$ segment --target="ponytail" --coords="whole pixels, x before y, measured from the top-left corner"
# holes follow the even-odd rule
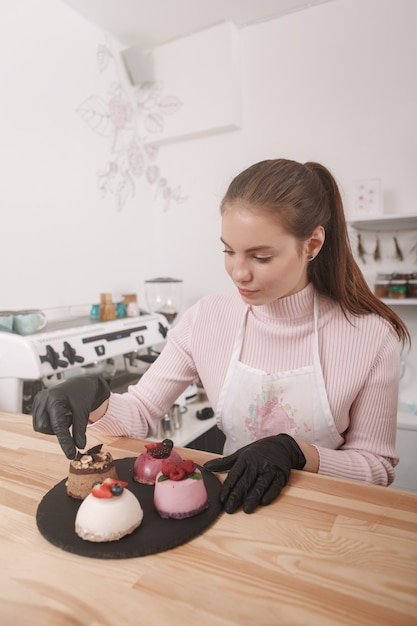
[[[326,237],[324,244],[315,262],[309,265],[309,278],[319,292],[339,302],[343,310],[356,315],[371,313],[376,313],[388,321],[394,329],[403,345],[412,342],[409,333],[403,322],[393,310],[376,297],[369,287],[352,253],[341,195],[335,179],[325,167],[317,163],[309,162],[304,165],[313,172],[319,179],[326,193],[330,210],[330,219],[325,227]]]

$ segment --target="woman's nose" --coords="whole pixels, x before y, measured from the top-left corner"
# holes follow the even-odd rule
[[[247,262],[235,258],[233,264],[231,275],[232,279],[237,283],[242,282],[246,282],[251,279],[251,274]]]

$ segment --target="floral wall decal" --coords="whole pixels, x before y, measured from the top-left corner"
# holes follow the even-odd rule
[[[179,98],[173,95],[163,95],[164,84],[160,81],[147,82],[135,87],[125,88],[121,79],[111,83],[105,96],[91,95],[78,106],[77,112],[93,132],[108,140],[110,155],[102,170],[97,173],[99,188],[103,196],[110,194],[114,196],[117,211],[121,211],[128,200],[135,196],[137,180],[142,179],[155,188],[155,197],[163,202],[164,211],[168,210],[171,202],[182,203],[187,199],[182,193],[180,187],[172,187],[161,173],[157,162],[158,146],[151,143],[152,139],[164,130],[164,116],[173,114],[181,108],[182,104]],[[104,72],[113,64],[117,76],[119,69],[115,57],[107,40],[106,43],[98,46],[97,55],[97,64],[100,72]]]

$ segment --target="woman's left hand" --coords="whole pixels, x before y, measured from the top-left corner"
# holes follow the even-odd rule
[[[230,471],[222,486],[220,493],[220,499],[226,513],[234,513],[241,504],[245,513],[252,513],[258,505],[268,505],[279,495],[282,489],[287,483],[292,469],[303,469],[306,463],[306,458],[295,440],[286,433],[261,439],[250,444],[225,457],[208,461],[203,465],[206,469],[216,472]]]

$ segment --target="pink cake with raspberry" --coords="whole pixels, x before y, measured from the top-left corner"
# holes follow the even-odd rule
[[[170,462],[166,464],[156,478],[154,492],[154,505],[156,510],[162,518],[169,518],[182,519],[192,517],[204,511],[208,506],[208,495],[202,474],[193,461],[189,460],[184,460],[177,463]]]
[[[75,521],[75,533],[84,540],[94,542],[106,542],[118,540],[131,533],[142,523],[143,511],[139,501],[133,493],[126,489],[128,483],[117,479],[107,478],[101,483],[96,483],[93,487],[90,494],[84,499],[78,510]]]
[[[169,439],[165,439],[161,442],[153,442],[145,445],[146,451],[140,454],[134,463],[133,472],[133,477],[135,481],[145,484],[154,485],[156,477],[166,464],[170,462],[178,463],[182,460],[179,454],[173,448],[173,442]]]

